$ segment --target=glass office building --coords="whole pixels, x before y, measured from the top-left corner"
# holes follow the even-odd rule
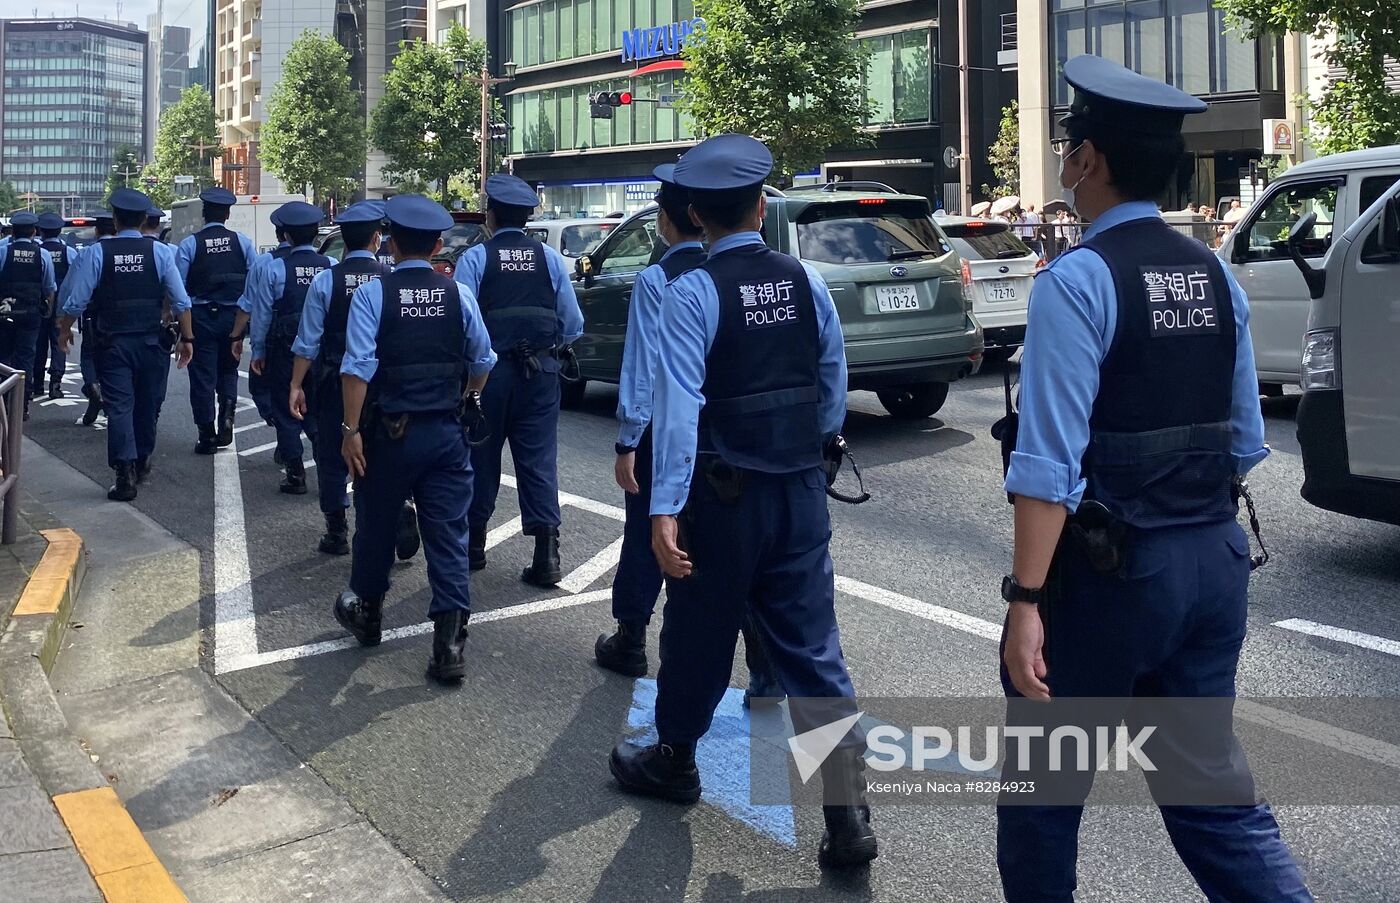
[[[147,102],[147,34],[135,28],[80,18],[0,21],[0,160],[0,180],[12,182],[20,193],[37,195],[39,206],[66,212],[90,209],[100,201],[116,150],[123,145],[143,148]]]

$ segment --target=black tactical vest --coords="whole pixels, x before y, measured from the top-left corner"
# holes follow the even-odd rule
[[[154,339],[160,328],[163,302],[165,292],[156,269],[154,239],[147,237],[113,237],[96,245],[103,256],[102,274],[93,293],[93,319],[98,331],[115,335],[148,335]]]
[[[68,250],[69,246],[59,239],[53,238],[42,242],[41,246],[49,252],[54,269],[56,285],[61,288],[69,269]]]
[[[377,258],[356,257],[347,259],[331,267],[332,281],[320,346],[320,355],[324,365],[338,369],[345,352],[347,325],[351,299],[357,288],[387,274],[389,269],[381,265]]]
[[[412,412],[452,412],[458,408],[465,365],[465,332],[457,283],[427,267],[407,267],[383,275],[380,280],[383,297],[377,343],[378,368],[370,384],[382,410],[390,415]]]
[[[249,265],[238,234],[221,225],[209,225],[194,234],[195,249],[186,280],[187,291],[194,303],[234,304],[243,293]]]
[[[478,293],[478,301],[494,348],[499,354],[514,348],[523,341],[537,352],[557,346],[560,340],[556,300],[544,244],[516,230],[500,232],[484,243],[486,261]]]
[[[670,254],[659,261],[657,265],[661,267],[668,283],[675,280],[685,273],[702,265],[705,261],[707,256],[703,247],[696,247],[682,248]]]
[[[284,270],[284,287],[281,295],[274,300],[269,338],[276,341],[285,348],[289,348],[297,333],[306,295],[312,281],[318,273],[332,265],[331,259],[310,249],[302,249],[288,254],[280,260]]]
[[[384,239],[376,252],[376,261],[387,270],[392,268],[395,264],[395,260],[390,248],[388,239]]]
[[[46,253],[37,241],[26,239],[15,239],[8,245],[3,263],[0,267],[0,320],[6,322],[29,323],[38,320],[43,307],[44,293],[41,255]]]

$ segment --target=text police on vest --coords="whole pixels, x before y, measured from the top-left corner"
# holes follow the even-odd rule
[[[401,307],[400,316],[405,317],[421,318],[445,316],[445,289],[439,288],[433,289],[421,288],[419,289],[399,289],[399,300]]]

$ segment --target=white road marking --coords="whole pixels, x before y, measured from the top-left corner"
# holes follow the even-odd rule
[[[267,443],[249,448],[238,452],[239,455],[244,457],[254,455],[277,448],[277,441]]]
[[[624,538],[620,537],[586,562],[565,576],[558,585],[559,589],[572,593],[580,593],[619,563]]]
[[[835,590],[908,614],[987,639],[1000,640],[1002,625],[940,606],[931,604],[856,580],[838,575],[835,579]]]
[[[269,428],[267,424],[261,420],[240,426],[234,428],[234,433],[237,434],[254,429],[265,428]]]
[[[214,463],[214,570],[215,672],[223,672],[225,663],[257,656],[258,646],[240,476],[237,460],[233,455],[216,455]]]
[[[520,534],[522,530],[521,517],[516,517],[511,520],[492,529],[488,532],[485,545],[486,551],[491,549],[515,535]]]
[[[1304,619],[1292,618],[1275,622],[1273,626],[1300,633],[1336,641],[1400,657],[1400,641],[1324,624]]]

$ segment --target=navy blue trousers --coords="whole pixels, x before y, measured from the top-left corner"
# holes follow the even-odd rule
[[[230,338],[238,308],[234,304],[222,305],[205,303],[193,307],[191,313],[194,341],[192,358],[187,368],[190,382],[190,403],[195,425],[214,423],[216,416],[216,399],[235,400],[238,394],[238,373],[239,361],[232,355]]]
[[[381,431],[365,440],[366,476],[357,480],[354,498],[356,514],[350,589],[361,597],[376,596],[388,591],[395,554],[395,542],[399,515],[406,499],[414,496],[431,594],[430,615],[458,610],[470,612],[467,515],[473,492],[471,457],[455,413],[414,415],[404,438],[395,441]]]
[[[494,512],[501,479],[502,447],[509,441],[516,478],[523,532],[527,535],[535,535],[542,530],[557,529],[561,523],[557,477],[557,440],[560,394],[558,373],[539,373],[527,379],[519,364],[503,357],[493,370],[482,394],[481,404],[489,437],[483,444],[472,449],[472,465],[475,472],[475,487],[469,520],[474,527],[484,528]]]
[[[66,355],[59,346],[55,318],[50,317],[43,320],[36,338],[35,356],[32,377],[36,392],[43,386],[46,373],[50,380],[61,379],[66,369]]]
[[[634,474],[640,490],[636,495],[624,493],[625,516],[621,554],[612,586],[612,613],[616,621],[645,624],[650,622],[663,582],[663,575],[651,548],[650,506],[652,477],[652,453],[651,430],[647,427],[635,455]]]
[[[80,351],[80,365],[84,386],[99,386],[99,380],[96,363],[98,342],[91,321],[84,319],[81,324],[82,333]]]
[[[1062,551],[1062,598],[1049,609],[1045,651],[1052,697],[1121,698],[1126,713],[1130,697],[1233,698],[1238,657],[1245,634],[1249,567],[1247,539],[1235,521],[1217,524],[1135,532],[1125,576],[1097,574],[1071,543]],[[1162,805],[1160,812],[1175,849],[1210,901],[1311,901],[1270,809],[1261,804],[1229,806]],[[998,805],[998,866],[1009,903],[1069,903],[1074,895],[1081,805],[1038,806]],[[1167,750],[1202,782],[1251,780],[1239,744],[1230,733],[1225,742],[1191,750]],[[1091,772],[1056,775],[1057,794],[1069,788],[1077,799],[1087,798],[1095,775]],[[1008,697],[1018,696],[1003,666],[1001,679]],[[1009,761],[1002,779],[1017,779]],[[1084,725],[1091,737],[1095,725]]]
[[[662,743],[692,744],[707,732],[715,709],[729,685],[737,639],[746,617],[776,679],[787,696],[830,700],[830,705],[794,705],[793,716],[800,733],[855,711],[854,693],[842,652],[834,608],[834,574],[829,552],[830,526],[824,475],[818,468],[783,475],[746,472],[747,482],[737,503],[722,502],[698,467],[681,521],[682,539],[696,571],[684,580],[668,579],[660,646],[656,726]]]
[[[160,347],[156,335],[146,336],[113,336],[108,345],[97,349],[96,362],[108,421],[107,430],[109,466],[148,457],[155,447],[158,409],[168,375],[169,355]]]
[[[276,431],[277,449],[283,462],[301,460],[305,452],[301,438],[303,431],[314,442],[316,427],[314,418],[299,420],[292,415],[289,404],[289,396],[294,357],[288,344],[269,338],[267,343],[264,375],[270,396],[273,423]],[[339,424],[335,431],[339,435]]]
[[[250,370],[248,375],[249,395],[253,401],[261,419],[270,425],[274,424],[270,389],[266,376],[255,373]]]
[[[35,391],[32,375],[37,342],[41,327],[41,321],[36,318],[31,320],[21,320],[14,322],[0,323],[0,362],[26,374],[25,391],[25,411]]]
[[[316,426],[312,441],[313,453],[317,466],[316,472],[318,484],[320,509],[324,515],[346,510],[350,504],[347,486],[349,475],[341,453],[343,401],[339,379],[337,375],[314,383],[314,391],[309,392],[309,417],[313,418]],[[318,366],[314,363],[304,385],[310,388],[317,374]]]

